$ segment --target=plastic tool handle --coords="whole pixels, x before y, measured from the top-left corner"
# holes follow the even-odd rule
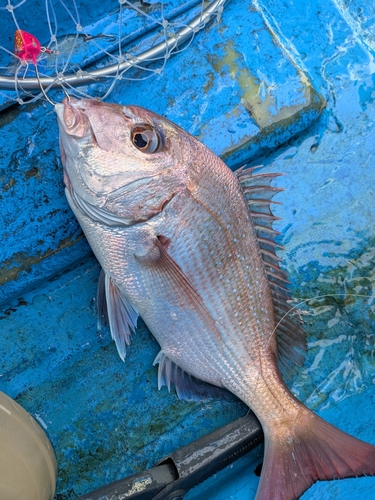
[[[263,432],[259,422],[253,413],[249,412],[246,416],[226,425],[173,453],[159,464],[173,463],[177,471],[178,479],[168,485],[152,499],[154,500],[179,500],[193,487],[229,465],[250,451],[263,441]]]
[[[150,500],[168,484],[176,480],[178,476],[172,465],[167,465],[157,466],[142,472],[127,477],[100,488],[90,493],[81,496],[76,500],[118,500],[126,498],[132,500]]]
[[[125,498],[132,500],[178,500],[183,498],[187,491],[202,481],[229,465],[255,447],[263,441],[263,433],[260,425],[253,413],[249,412],[246,416],[228,424],[165,457],[159,464],[152,468],[107,485],[93,492],[80,496],[77,500],[121,500]]]

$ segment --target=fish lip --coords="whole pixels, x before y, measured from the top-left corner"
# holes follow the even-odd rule
[[[63,118],[66,129],[74,130],[77,126],[77,122],[80,123],[83,110],[83,115],[85,110],[77,106],[76,103],[72,103],[64,98],[63,104],[64,106],[63,114]]]
[[[54,111],[56,112],[59,122],[61,122],[61,124],[64,124],[63,116],[64,110],[64,104],[62,103],[56,103],[54,107]]]
[[[66,124],[64,118],[64,113],[67,106],[71,106],[71,103],[74,104],[79,101],[73,97],[69,99],[65,97],[61,103],[56,103],[54,109],[57,115],[59,125],[65,132]],[[63,169],[64,177],[64,183],[66,187],[72,195],[73,189],[71,181],[69,175],[68,169],[66,165],[66,156],[63,145],[60,138],[60,151]]]
[[[56,103],[54,107],[54,109],[56,113],[58,118],[62,125],[67,126],[67,125],[64,118],[64,113],[68,109],[79,109],[79,111],[85,111],[85,108],[83,100],[79,100],[73,97],[68,98],[66,96],[60,103]],[[80,106],[81,102],[83,104]]]

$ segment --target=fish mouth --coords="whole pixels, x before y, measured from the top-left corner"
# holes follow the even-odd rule
[[[79,141],[83,140],[89,136],[91,140],[96,141],[88,118],[85,112],[86,108],[85,100],[79,100],[72,97],[69,98],[65,97],[61,103],[57,103],[54,108],[57,115],[60,132],[60,150],[64,174],[64,182],[71,194],[73,190],[72,184],[69,175],[67,164],[67,152],[64,148],[68,145],[64,142],[69,141],[69,137]]]
[[[57,115],[60,132],[60,138],[59,142],[60,152],[62,162],[64,178],[64,184],[71,194],[73,193],[73,189],[72,184],[70,180],[68,171],[67,166],[66,157],[67,157],[63,143],[62,136],[63,133],[66,134],[66,128],[67,128],[65,119],[67,112],[67,107],[71,108],[73,103],[74,104],[80,101],[74,98],[67,99],[65,97],[62,102],[55,104],[54,109]]]
[[[58,121],[62,124],[64,124],[63,116],[64,108],[64,104],[63,102],[61,103],[56,103],[54,107],[54,111],[56,112],[58,119]]]
[[[54,109],[59,119],[63,124],[64,122],[64,111],[67,106],[73,106],[81,102],[77,99],[73,97],[68,98],[66,96],[60,103],[56,103]]]
[[[66,132],[71,135],[83,136],[86,126],[87,126],[88,118],[85,113],[86,109],[83,101],[72,98],[64,98],[61,103],[57,103],[54,108],[58,118],[59,123],[63,126]]]

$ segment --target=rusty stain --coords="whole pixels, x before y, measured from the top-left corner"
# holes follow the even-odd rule
[[[277,136],[278,132],[288,129],[293,123],[297,123],[302,117],[303,113],[314,111],[317,118],[326,106],[326,101],[320,94],[316,92],[314,88],[310,86],[310,104],[307,108],[303,108],[297,111],[292,115],[273,123],[268,126],[261,129],[260,130],[257,135],[253,136],[244,137],[241,143],[237,144],[233,147],[229,147],[222,152],[220,156],[226,162],[234,153],[238,153],[240,150],[249,148],[249,145],[259,143],[271,135]],[[279,143],[283,143],[282,139]],[[275,148],[278,144],[277,142]]]
[[[10,178],[8,182],[7,183],[3,185],[3,191],[7,191],[13,187],[16,183],[15,179],[14,178]]]
[[[25,176],[28,181],[31,177],[40,177],[40,173],[38,167],[34,166],[29,169],[29,170],[25,172]]]
[[[213,72],[209,72],[207,75],[207,80],[203,87],[204,93],[207,94],[209,93],[216,83],[215,80],[215,73]]]
[[[64,249],[72,246],[85,237],[82,232],[80,235],[73,240],[71,235],[60,241],[56,248],[47,250],[46,252],[40,255],[32,256],[28,255],[26,252],[18,252],[10,258],[3,262],[3,266],[0,270],[0,286],[1,286],[10,281],[16,281],[20,273],[24,271],[28,272],[31,268],[33,266],[39,263],[60,251]],[[6,268],[11,265],[15,261],[21,265],[14,265],[8,269]]]

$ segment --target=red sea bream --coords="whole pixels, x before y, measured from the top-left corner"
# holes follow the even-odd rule
[[[174,383],[179,397],[186,398],[213,393],[221,388],[227,389],[247,404],[260,420],[265,436],[265,456],[256,500],[296,500],[314,481],[375,474],[375,447],[345,434],[316,416],[292,395],[285,384],[279,370],[287,373],[295,362],[300,363],[305,345],[303,330],[286,317],[276,330],[277,322],[288,310],[285,272],[280,270],[276,254],[269,202],[276,189],[270,186],[273,175],[243,170],[236,175],[213,153],[196,139],[166,119],[139,107],[108,104],[86,99],[65,101],[56,107],[60,131],[60,142],[67,198],[102,268],[98,294],[100,315],[109,325],[122,360],[139,314],[162,347],[156,361],[159,365],[159,385]]]

